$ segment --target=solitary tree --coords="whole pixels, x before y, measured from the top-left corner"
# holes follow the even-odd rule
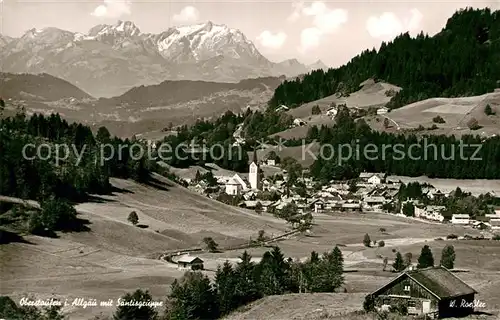
[[[375,300],[373,296],[371,295],[367,295],[363,303],[363,308],[366,312],[370,312],[374,310],[375,308]]]
[[[367,234],[365,234],[363,241],[364,246],[369,247],[371,247],[371,240],[369,235]]]
[[[468,126],[470,130],[476,130],[480,128],[480,126],[478,120],[476,118],[472,118],[467,122],[467,126]]]
[[[415,215],[415,208],[412,202],[407,202],[403,205],[403,209],[402,210],[404,215],[410,217],[414,217]]]
[[[493,115],[496,113],[494,112],[493,111],[490,105],[488,104],[485,106],[484,113],[489,116],[489,115]]]
[[[389,128],[390,124],[390,120],[387,118],[385,118],[383,124],[383,125],[385,129]]]
[[[259,230],[257,240],[257,242],[261,243],[265,241],[266,240],[265,231],[263,230]]]
[[[439,116],[434,117],[433,120],[434,123],[445,123],[445,121],[442,117],[438,115]]]
[[[137,213],[134,211],[132,211],[129,215],[127,220],[134,225],[134,226],[138,224],[139,220]]]
[[[434,260],[431,249],[428,245],[425,245],[422,249],[419,257],[418,260],[417,268],[422,268],[433,267],[434,265]]]
[[[412,254],[413,253],[409,252],[404,255],[404,262],[405,266],[410,266],[412,262]]]
[[[261,214],[263,210],[263,206],[261,202],[259,201],[256,203],[255,210],[258,214]]]
[[[385,246],[385,242],[382,240],[381,239],[378,243],[379,248],[380,247],[384,247]]]
[[[402,256],[400,252],[398,252],[397,251],[395,260],[393,264],[394,265],[392,265],[395,272],[400,272],[404,270],[405,268],[405,267]]]
[[[314,105],[316,106],[313,106],[312,111],[312,115],[316,115],[321,114],[321,110],[318,105]]]
[[[207,250],[211,252],[216,252],[218,249],[218,245],[214,240],[212,237],[205,237],[203,240],[203,241],[205,245]]]
[[[440,262],[440,265],[448,269],[453,269],[454,265],[455,257],[455,253],[453,245],[446,245],[443,249]]]

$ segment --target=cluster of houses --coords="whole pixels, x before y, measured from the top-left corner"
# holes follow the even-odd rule
[[[286,186],[287,176],[285,171],[278,177],[270,177],[264,178],[261,173],[261,164],[269,166],[276,166],[275,159],[265,159],[260,163],[255,159],[249,166],[249,174],[245,175],[236,173],[232,176],[222,176],[216,177],[218,184],[217,189],[228,195],[238,197],[242,199],[237,205],[250,209],[258,209],[264,212],[280,210],[288,204],[294,203],[300,213],[357,212],[384,212],[384,205],[396,202],[401,184],[399,181],[388,181],[386,174],[365,172],[361,173],[354,188],[346,183],[332,181],[329,185],[323,185],[319,191],[316,187],[313,180],[307,177],[298,179],[305,185],[305,193],[297,194],[293,189],[287,190]],[[459,225],[468,225],[475,228],[496,230],[500,229],[500,209],[494,214],[489,214],[481,221],[472,220],[470,215],[454,214],[449,222]],[[415,210],[414,214],[415,218],[438,222],[446,222],[442,212],[446,210],[444,206],[426,205],[417,200],[408,200],[414,204]],[[432,201],[451,196],[433,187],[425,187],[422,192]],[[195,186],[190,187],[201,193],[206,193],[211,188],[199,181]],[[262,192],[274,193],[278,199],[271,200],[259,198]],[[215,198],[215,195],[208,195]]]
[[[453,214],[449,222],[456,225],[469,226],[474,228],[483,230],[487,229],[494,230],[500,230],[500,210],[498,209],[493,212],[495,213],[487,214],[479,220],[474,219],[468,214]],[[438,222],[446,222],[443,213],[446,209],[446,206],[430,205],[425,205],[417,200],[407,200],[407,202],[412,202],[414,206],[415,210],[414,214],[415,218]],[[427,188],[427,194],[424,188],[424,194],[426,194],[429,199],[434,200],[441,197],[449,197],[451,194],[446,194],[434,188]]]
[[[487,229],[496,230],[500,230],[500,210],[496,210],[495,213],[485,215],[484,220],[475,220],[471,219],[469,215],[465,214],[457,214],[452,216],[451,223],[462,225],[466,225],[471,226],[477,229],[483,230]]]

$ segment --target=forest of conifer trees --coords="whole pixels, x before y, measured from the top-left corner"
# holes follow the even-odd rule
[[[269,103],[270,108],[274,109],[281,104],[293,107],[338,93],[348,94],[358,90],[359,84],[369,78],[381,80],[400,86],[404,89],[394,96],[387,107],[398,108],[413,102],[433,97],[454,97],[484,94],[496,88],[500,79],[500,11],[492,12],[489,8],[483,9],[466,8],[457,12],[450,18],[442,31],[432,38],[422,33],[412,39],[408,33],[402,34],[389,43],[383,43],[379,49],[366,50],[341,67],[327,71],[317,70],[308,74],[301,80],[286,81],[278,87]]]

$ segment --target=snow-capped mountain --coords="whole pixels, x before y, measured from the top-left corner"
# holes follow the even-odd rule
[[[12,38],[7,36],[1,35],[0,33],[0,48],[1,48],[6,45],[13,40],[12,39]]]
[[[15,39],[0,36],[0,59],[6,72],[48,73],[69,81],[95,96],[106,96],[119,94],[134,86],[158,83],[165,80],[197,80],[235,82],[243,79],[267,76],[292,76],[312,70],[295,60],[281,63],[272,63],[260,53],[252,42],[239,30],[208,22],[202,24],[174,27],[158,34],[144,33],[131,21],[119,21],[113,25],[100,24],[90,29],[86,34],[67,31],[55,28],[35,29],[28,30],[22,37]]]

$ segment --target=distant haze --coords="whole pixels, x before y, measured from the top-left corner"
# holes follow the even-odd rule
[[[55,0],[50,2],[38,0],[0,0],[0,34],[18,37],[31,28],[55,27],[71,31],[86,32],[92,27],[100,23],[113,24],[119,19],[132,21],[144,32],[158,33],[173,26],[203,22],[209,20],[239,29],[256,45],[260,52],[273,61],[295,58],[304,63],[312,63],[319,59],[330,66],[337,66],[344,63],[364,49],[378,47],[383,40],[390,40],[398,33],[408,31],[415,34],[421,31],[431,34],[438,32],[445,24],[447,19],[458,9],[469,6],[499,8],[500,1],[470,1],[466,2],[444,1],[399,2],[395,1],[339,1],[317,2],[261,1],[231,1],[217,2],[199,1],[195,2],[137,1],[109,0],[101,1],[69,1]]]

